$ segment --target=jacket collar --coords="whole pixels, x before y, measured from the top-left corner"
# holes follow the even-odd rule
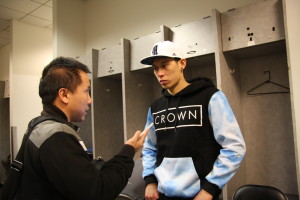
[[[74,130],[78,132],[79,131],[79,127],[74,124],[70,122],[68,122],[68,119],[64,112],[60,110],[60,109],[53,105],[43,105],[43,112],[42,110],[41,115],[45,115],[43,116],[49,115],[47,116],[51,115],[59,119],[64,123],[68,125],[74,129]]]

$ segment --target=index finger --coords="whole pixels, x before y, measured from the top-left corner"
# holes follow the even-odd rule
[[[147,132],[148,133],[150,128],[154,125],[153,122],[140,134],[140,137],[146,133],[147,136]]]

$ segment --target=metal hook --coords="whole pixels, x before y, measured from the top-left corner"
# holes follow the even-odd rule
[[[265,73],[263,74],[268,73],[268,80],[266,81],[270,81],[271,79],[271,75],[269,70],[267,69],[263,72]]]
[[[235,69],[233,68],[229,68],[229,71],[232,75],[235,71]]]

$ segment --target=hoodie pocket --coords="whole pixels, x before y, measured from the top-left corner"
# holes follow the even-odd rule
[[[195,169],[192,158],[188,157],[180,158],[169,158],[165,157],[159,167],[155,169],[154,173],[158,181],[158,190],[167,196],[172,197],[176,196],[179,197],[194,197],[200,190],[200,180]]]

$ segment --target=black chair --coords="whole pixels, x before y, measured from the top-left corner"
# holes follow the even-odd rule
[[[134,198],[125,194],[121,194],[114,200],[136,200]]]
[[[127,185],[121,193],[115,200],[144,200],[145,187],[145,183],[142,176],[143,168],[142,161],[141,159],[137,159],[136,161],[135,159],[135,165],[132,174],[131,178],[129,180]]]
[[[288,199],[284,193],[278,189],[274,187],[268,186],[258,185],[248,184],[250,185],[246,185],[242,186],[236,190],[233,196],[232,200],[288,200]]]

